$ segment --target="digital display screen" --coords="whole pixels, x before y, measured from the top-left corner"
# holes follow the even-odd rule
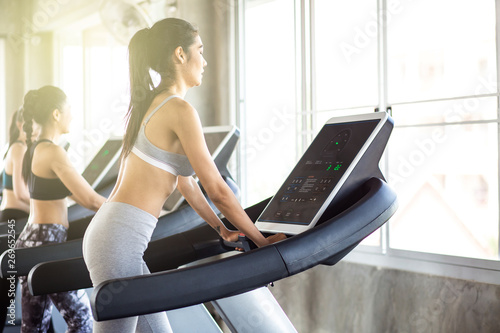
[[[108,140],[94,157],[82,174],[89,184],[93,185],[94,183],[115,156],[117,152],[121,150],[122,140]]]
[[[212,156],[225,140],[229,133],[232,133],[230,127],[225,129],[221,129],[217,131],[204,131],[204,137],[209,151]],[[182,203],[184,199],[181,193],[177,189],[173,191],[164,204],[163,208],[168,211],[173,211]]]
[[[204,133],[205,139],[207,145],[208,151],[209,149],[210,154],[213,154],[220,145],[222,142],[226,137],[228,133],[228,131],[225,131],[221,132],[214,132]]]
[[[378,124],[380,120],[357,121],[348,123],[326,124],[318,134],[289,176],[258,219],[258,221],[304,225],[309,225],[313,220],[338,183]]]

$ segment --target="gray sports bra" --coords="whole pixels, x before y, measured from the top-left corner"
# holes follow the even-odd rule
[[[149,141],[145,134],[145,128],[151,117],[167,102],[173,98],[180,97],[176,95],[172,95],[167,98],[147,116],[140,127],[136,141],[132,150],[134,154],[149,164],[150,164],[168,172],[176,176],[180,175],[185,177],[194,175],[194,171],[186,155],[178,154],[166,151],[157,147]]]

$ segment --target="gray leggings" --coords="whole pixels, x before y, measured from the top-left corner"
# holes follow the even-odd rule
[[[147,247],[157,222],[156,218],[150,214],[132,205],[116,202],[107,202],[98,211],[86,231],[83,241],[83,253],[94,287],[106,280],[148,274],[149,271],[143,259],[143,255]],[[153,314],[113,320],[94,322],[94,333],[104,332],[108,333],[145,332],[172,332],[166,313],[162,312]]]

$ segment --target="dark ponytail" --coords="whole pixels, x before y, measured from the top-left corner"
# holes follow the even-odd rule
[[[126,132],[123,141],[122,157],[128,156],[135,142],[143,119],[153,99],[158,92],[155,87],[150,74],[151,69],[158,73],[161,77],[162,81],[175,80],[175,75],[174,65],[171,57],[175,49],[180,45],[187,52],[188,48],[193,44],[199,30],[186,21],[175,18],[169,18],[156,22],[150,29],[146,28],[138,31],[132,38],[128,46],[129,56],[130,92],[131,98],[127,113],[125,117],[126,125]]]
[[[22,176],[25,182],[28,182],[29,176],[31,172],[31,167],[33,156],[32,146],[33,146],[32,138],[33,132],[33,121],[34,121],[43,127],[46,122],[51,118],[52,112],[56,109],[62,110],[67,98],[65,93],[59,88],[52,86],[45,86],[37,90],[31,90],[24,96],[23,114],[24,122],[23,129],[26,134],[26,139],[27,149],[23,159]]]
[[[130,88],[130,101],[127,113],[125,117],[126,121],[126,132],[123,143],[122,157],[128,155],[137,137],[141,122],[151,103],[154,96],[154,85],[149,71],[150,67],[150,62],[148,58],[149,40],[149,28],[145,28],[137,32],[132,38],[129,44],[129,66]]]
[[[32,144],[33,122],[33,114],[36,107],[36,103],[38,96],[37,91],[31,90],[25,95],[23,108],[24,110],[23,115],[24,121],[23,126],[23,130],[26,134],[26,139],[27,149],[23,158],[22,175],[23,179],[27,184],[31,168],[32,157],[31,150]]]

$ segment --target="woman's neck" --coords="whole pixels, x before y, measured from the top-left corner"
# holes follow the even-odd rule
[[[156,91],[159,93],[157,94],[161,93],[169,95],[175,95],[179,96],[183,98],[186,94],[188,89],[183,85],[168,79],[162,79],[161,83],[156,87]]]
[[[17,142],[22,142],[24,145],[26,142],[26,136],[23,131],[22,134],[19,135],[16,141]]]
[[[37,140],[49,140],[55,143],[57,143],[58,142],[61,135],[62,134],[58,132],[60,131],[52,130],[45,130],[43,128]]]

